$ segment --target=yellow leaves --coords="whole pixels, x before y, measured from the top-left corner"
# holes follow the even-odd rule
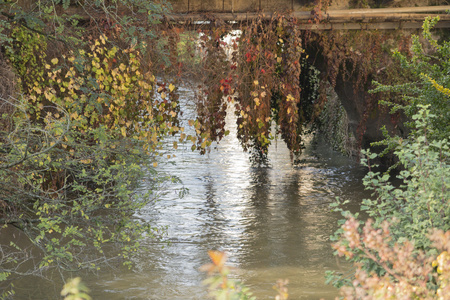
[[[102,44],[105,45],[105,43],[107,39],[108,38],[104,35],[100,35],[100,37],[99,37]]]
[[[259,84],[258,80],[254,80],[253,83],[255,86],[258,86]]]
[[[260,105],[260,99],[258,98],[254,98],[255,105],[258,106]]]
[[[50,91],[46,90],[44,93],[45,98],[50,101],[54,101],[52,100],[56,97],[55,94],[51,93]]]
[[[42,91],[38,86],[34,86],[36,87],[33,87],[33,89],[38,95],[42,93]]]
[[[261,91],[261,96],[263,99],[266,95],[266,92],[264,91],[262,93]]]
[[[71,112],[70,117],[73,121],[74,120],[78,119],[78,113],[76,111],[72,113]]]
[[[432,265],[433,267],[437,267],[437,271],[439,274],[443,274],[446,270],[447,272],[449,271],[450,261],[450,255],[447,251],[443,251],[433,262]]]
[[[60,62],[58,58],[48,58],[43,66],[42,74],[34,85],[30,85],[24,92],[30,95],[30,104],[34,107],[35,115],[42,113],[38,110],[49,110],[43,103],[47,106],[48,100],[67,112],[67,117],[71,120],[70,129],[82,133],[93,131],[104,125],[108,137],[146,140],[149,151],[154,151],[160,145],[163,136],[184,131],[176,125],[175,120],[178,116],[178,103],[174,101],[161,101],[161,98],[168,99],[177,88],[175,83],[157,85],[155,76],[141,66],[140,57],[135,49],[125,50],[109,46],[105,36],[100,36],[98,41],[91,41],[92,50],[81,50],[77,52],[76,57],[82,57],[76,60],[72,52]],[[68,154],[76,156],[77,150],[71,152],[71,143],[65,142],[61,146]],[[186,134],[182,134],[179,141],[173,143],[175,150],[179,145],[186,138]],[[159,94],[150,92],[158,86],[162,86]],[[65,121],[65,116],[55,117],[61,121]],[[61,63],[65,63],[65,68],[56,68]],[[50,115],[45,111],[39,118]],[[81,163],[89,163],[86,159]],[[202,125],[197,122],[198,127]]]
[[[97,69],[92,71],[94,71],[98,74],[97,72],[98,71],[96,70],[101,68],[100,63],[94,60],[91,62],[92,66],[96,68]]]
[[[158,163],[157,162],[153,162],[153,166],[155,169],[158,165]]]
[[[153,133],[151,137],[151,141],[154,143],[157,143],[158,139],[157,134],[155,133]]]
[[[427,75],[422,73],[421,75],[427,79],[433,86],[436,90],[449,97],[450,97],[450,89],[443,86],[439,84],[433,79]]]

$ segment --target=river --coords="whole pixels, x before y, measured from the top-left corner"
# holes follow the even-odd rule
[[[354,161],[330,150],[329,146],[319,139],[306,138],[304,151],[299,164],[293,166],[286,145],[280,140],[273,141],[269,151],[270,164],[262,168],[251,165],[248,153],[242,151],[235,133],[234,115],[227,114],[230,134],[205,156],[190,150],[190,144],[180,145],[175,158],[161,160],[158,170],[178,177],[183,184],[173,184],[160,200],[151,204],[141,213],[141,217],[153,221],[155,226],[167,228],[165,239],[169,244],[148,239],[143,244],[145,250],[134,258],[136,267],[131,270],[117,266],[94,275],[83,275],[94,299],[149,299],[174,300],[207,299],[206,287],[201,284],[206,277],[198,268],[209,261],[207,251],[213,249],[226,251],[230,265],[236,267],[233,277],[243,281],[259,299],[274,299],[276,292],[273,287],[277,279],[289,279],[289,299],[334,299],[339,291],[325,284],[324,274],[326,270],[346,270],[347,266],[333,256],[329,237],[336,229],[340,214],[331,211],[328,205],[338,196],[350,200],[349,210],[356,211],[365,193],[361,182],[364,172]],[[51,299],[60,286],[51,289],[24,279],[17,287],[18,299]],[[191,90],[182,88],[181,93],[186,100],[192,97]],[[188,193],[180,199],[178,193],[181,188],[188,188]]]

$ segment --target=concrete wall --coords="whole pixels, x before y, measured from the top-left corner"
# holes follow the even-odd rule
[[[169,2],[171,3],[174,9],[175,13],[198,12],[235,12],[235,13],[263,11],[270,12],[282,12],[290,10],[300,10],[304,7],[311,7],[313,4],[313,0],[170,0]]]

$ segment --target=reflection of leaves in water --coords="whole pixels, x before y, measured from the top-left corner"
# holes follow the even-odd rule
[[[254,207],[266,207],[269,199],[270,191],[270,185],[271,187],[268,170],[271,168],[263,167],[251,168],[251,175],[252,181],[251,179],[250,194],[250,200]]]

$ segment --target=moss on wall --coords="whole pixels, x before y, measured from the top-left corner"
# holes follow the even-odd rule
[[[347,156],[354,156],[358,154],[358,150],[356,138],[350,130],[349,132],[349,121],[346,112],[333,88],[328,83],[327,92],[327,100],[316,122],[317,134],[323,135],[328,142],[333,148],[334,150],[338,151]]]

